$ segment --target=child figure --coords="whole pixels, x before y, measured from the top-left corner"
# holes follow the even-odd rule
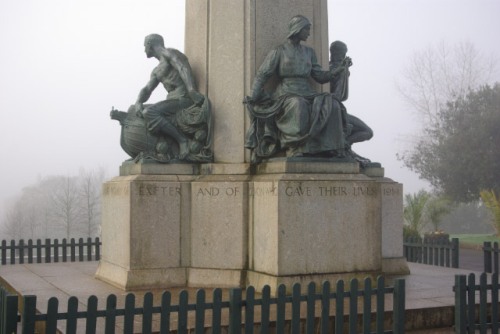
[[[342,102],[348,99],[348,79],[350,74],[349,67],[352,66],[352,59],[346,55],[348,50],[346,44],[340,41],[331,42],[330,49],[330,60],[329,67],[333,75],[330,84],[330,91],[333,97],[340,102],[342,115],[345,126],[346,153],[360,163],[363,168],[374,164],[368,159],[360,156],[351,149],[352,144],[368,140],[373,137],[373,132],[371,128],[358,118],[352,115],[347,113],[346,109]]]

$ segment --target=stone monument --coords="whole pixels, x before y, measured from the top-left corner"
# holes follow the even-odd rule
[[[187,0],[185,52],[198,90],[210,104],[213,138],[201,137],[212,145],[213,162],[189,160],[180,145],[168,155],[174,159],[152,161],[142,158],[122,163],[119,176],[105,183],[103,189],[102,258],[96,276],[124,289],[151,288],[164,288],[176,286],[222,287],[254,285],[257,289],[269,284],[274,292],[280,283],[304,282],[342,279],[371,275],[408,273],[408,268],[403,257],[402,234],[402,185],[384,176],[384,171],[379,164],[367,163],[343,152],[343,145],[324,151],[294,149],[279,143],[278,150],[267,156],[245,149],[245,135],[255,122],[245,111],[255,86],[254,80],[267,54],[289,38],[289,21],[298,15],[307,19],[310,38],[300,39],[309,48],[316,51],[317,65],[328,70],[327,0],[276,1],[254,0]],[[330,99],[330,88],[318,83],[310,86],[325,99]],[[269,76],[269,81],[260,86],[270,90],[276,87],[277,81]],[[191,104],[201,109],[203,104],[194,97]],[[340,118],[343,111],[338,105],[334,112]],[[349,126],[349,118],[345,117],[344,128]],[[301,32],[305,20],[298,23]]]

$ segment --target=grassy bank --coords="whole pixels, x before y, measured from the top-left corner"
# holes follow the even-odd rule
[[[491,234],[453,234],[455,235],[450,235],[450,238],[458,238],[461,247],[471,247],[475,248],[478,247],[482,247],[483,243],[486,241],[495,242],[499,242],[500,244],[500,238],[495,235]]]

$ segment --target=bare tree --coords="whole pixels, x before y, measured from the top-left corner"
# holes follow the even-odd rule
[[[67,176],[65,177],[56,177],[51,180],[52,188],[50,194],[51,204],[51,210],[52,216],[65,228],[65,237],[69,239],[73,232],[72,228],[76,227],[78,222],[80,212],[79,209],[79,197],[76,178],[74,177]]]
[[[4,220],[3,229],[4,234],[8,236],[11,239],[19,240],[23,237],[24,215],[21,207],[17,203],[8,208],[5,214]]]
[[[103,167],[96,170],[90,170],[80,169],[79,184],[80,208],[83,221],[86,226],[87,230],[86,232],[88,237],[90,237],[98,235],[100,221],[101,205],[101,190],[102,184],[105,178],[105,171]]]
[[[464,96],[471,90],[476,89],[481,85],[487,84],[493,79],[497,64],[497,60],[492,57],[487,57],[479,52],[471,42],[461,42],[452,47],[443,42],[435,46],[430,46],[426,49],[413,54],[408,65],[403,74],[403,81],[396,85],[404,100],[421,115],[424,125],[438,123],[437,114],[448,102]]]
[[[3,222],[2,233],[11,239],[62,238],[80,237],[87,236],[91,237],[99,235],[99,229],[101,210],[101,187],[105,177],[105,168],[99,168],[95,170],[87,170],[81,169],[78,176],[51,176],[41,179],[35,184],[23,189],[21,195],[8,206],[5,214],[2,218]]]

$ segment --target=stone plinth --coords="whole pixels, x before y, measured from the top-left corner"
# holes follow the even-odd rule
[[[150,288],[158,285],[181,286],[186,285],[186,274],[188,247],[184,233],[188,233],[185,222],[189,222],[189,202],[190,194],[189,183],[181,181],[178,176],[168,175],[132,175],[117,177],[103,185],[102,236],[102,258],[96,276],[101,279],[125,289]]]
[[[144,288],[164,288],[181,286],[204,287],[230,287],[252,285],[259,289],[268,284],[274,292],[278,285],[314,281],[319,284],[325,280],[360,278],[368,275],[409,273],[403,256],[402,233],[402,185],[384,177],[382,168],[370,171],[382,177],[366,176],[356,162],[334,162],[323,159],[304,161],[289,161],[285,160],[260,164],[253,169],[247,164],[206,164],[194,169],[188,166],[149,164],[131,166],[125,162],[121,169],[123,174],[106,183],[103,189],[102,259],[96,277],[126,290]],[[194,175],[171,175],[167,173],[189,169],[201,173]]]
[[[103,189],[102,236],[102,257],[96,277],[126,290],[146,288],[163,288],[181,286],[230,287],[243,285],[248,264],[248,185],[250,168],[248,164],[206,164],[197,166],[186,164],[133,163],[125,161],[120,169],[121,176],[105,183]]]
[[[244,279],[244,273],[247,267],[248,251],[248,176],[228,175],[204,175],[191,183],[191,196],[192,200],[191,213],[191,268],[189,272],[189,286],[215,286],[219,287],[240,286]]]
[[[253,178],[250,196],[253,217],[250,228],[250,259],[247,283],[259,289],[265,284],[271,285],[271,289],[276,289],[278,284],[290,285],[298,281],[303,282],[314,281],[319,284],[326,279],[333,280],[381,274],[386,269],[386,274],[408,272],[406,262],[402,256],[402,198],[401,185],[387,178],[373,178],[360,173],[353,173],[354,167],[347,163],[334,164],[325,162],[271,162],[271,166],[261,165],[258,170],[263,171],[277,170],[281,171],[290,170],[296,173],[259,174]],[[328,168],[335,169],[337,173],[327,173]]]

